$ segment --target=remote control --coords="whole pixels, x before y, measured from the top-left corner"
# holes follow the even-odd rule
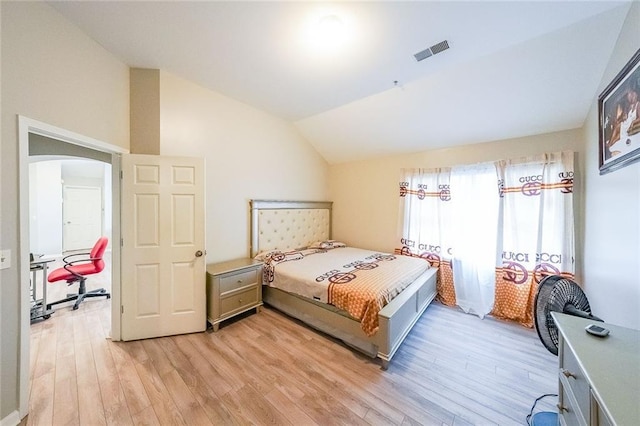
[[[585,328],[586,332],[599,337],[606,337],[609,333],[610,332],[608,329],[598,325],[594,324],[590,324]]]

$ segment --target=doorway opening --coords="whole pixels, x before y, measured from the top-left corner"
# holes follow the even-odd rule
[[[100,237],[108,237],[109,244],[103,257],[105,264],[104,270],[97,274],[88,276],[86,282],[86,292],[103,288],[107,294],[111,291],[111,277],[112,211],[111,164],[83,157],[40,155],[29,155],[29,203],[30,257],[33,261],[31,286],[32,290],[31,311],[32,322],[42,319],[48,319],[54,312],[69,308],[74,302],[60,303],[50,310],[47,305],[67,298],[72,292],[77,293],[78,283],[69,286],[65,280],[47,283],[46,275],[65,266],[63,258],[69,255],[68,261],[81,261],[88,258],[88,254]],[[41,138],[30,134],[30,146]]]
[[[30,198],[30,162],[33,157],[45,158],[49,156],[72,158],[92,159],[105,164],[110,164],[110,172],[108,178],[103,177],[101,200],[107,192],[111,194],[111,208],[104,208],[101,220],[101,232],[105,232],[105,224],[111,224],[111,259],[110,263],[111,303],[110,335],[113,340],[120,340],[120,246],[119,242],[120,228],[120,157],[129,150],[18,115],[19,177],[19,232],[20,240],[19,255],[21,259],[19,273],[21,287],[19,372],[19,412],[21,419],[28,414],[30,369],[30,311],[31,306],[29,262],[23,260],[29,259],[32,252]],[[64,251],[62,247],[62,238],[60,237],[60,254]],[[62,310],[73,308],[61,306]],[[62,220],[62,212],[60,212],[60,225]],[[102,171],[106,175],[106,165]],[[60,187],[60,198],[63,191]]]

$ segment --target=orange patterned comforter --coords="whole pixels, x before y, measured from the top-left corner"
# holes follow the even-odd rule
[[[287,256],[276,256],[265,261],[265,284],[330,304],[345,311],[350,315],[361,322],[361,328],[367,336],[373,336],[379,329],[378,312],[430,266],[426,260],[405,256],[380,253],[348,247],[328,250],[310,249],[287,253]]]

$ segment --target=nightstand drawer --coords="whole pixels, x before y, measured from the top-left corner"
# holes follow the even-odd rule
[[[213,325],[213,330],[217,331],[221,322],[234,316],[254,308],[259,312],[262,305],[262,287],[260,278],[262,274],[262,263],[249,258],[242,258],[229,261],[210,264],[207,267],[207,319]]]
[[[220,299],[221,314],[221,318],[246,308],[250,306],[254,306],[258,301],[258,293],[259,289],[257,285],[235,294]]]
[[[223,295],[226,293],[258,282],[258,271],[253,270],[241,273],[238,273],[224,277],[220,278],[220,294]]]

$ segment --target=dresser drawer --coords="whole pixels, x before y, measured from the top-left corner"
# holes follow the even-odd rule
[[[600,426],[613,426],[614,424],[609,418],[602,408],[598,400],[591,391],[591,402],[592,424]]]
[[[561,379],[567,392],[573,396],[584,419],[589,419],[590,409],[590,386],[574,354],[569,347],[565,344],[562,353],[563,358],[560,363],[561,366],[560,371]]]
[[[577,410],[577,408],[572,404],[570,399],[567,393],[567,389],[563,386],[561,386],[561,394],[559,400],[562,407],[559,410],[559,424],[569,426],[586,426],[586,421]]]
[[[247,308],[255,306],[259,299],[259,292],[260,288],[256,285],[234,294],[221,298],[220,302],[221,314],[221,318],[230,315]]]
[[[258,281],[258,270],[252,270],[246,272],[238,273],[224,277],[220,277],[220,294],[223,295],[228,292],[253,284],[256,284]]]

